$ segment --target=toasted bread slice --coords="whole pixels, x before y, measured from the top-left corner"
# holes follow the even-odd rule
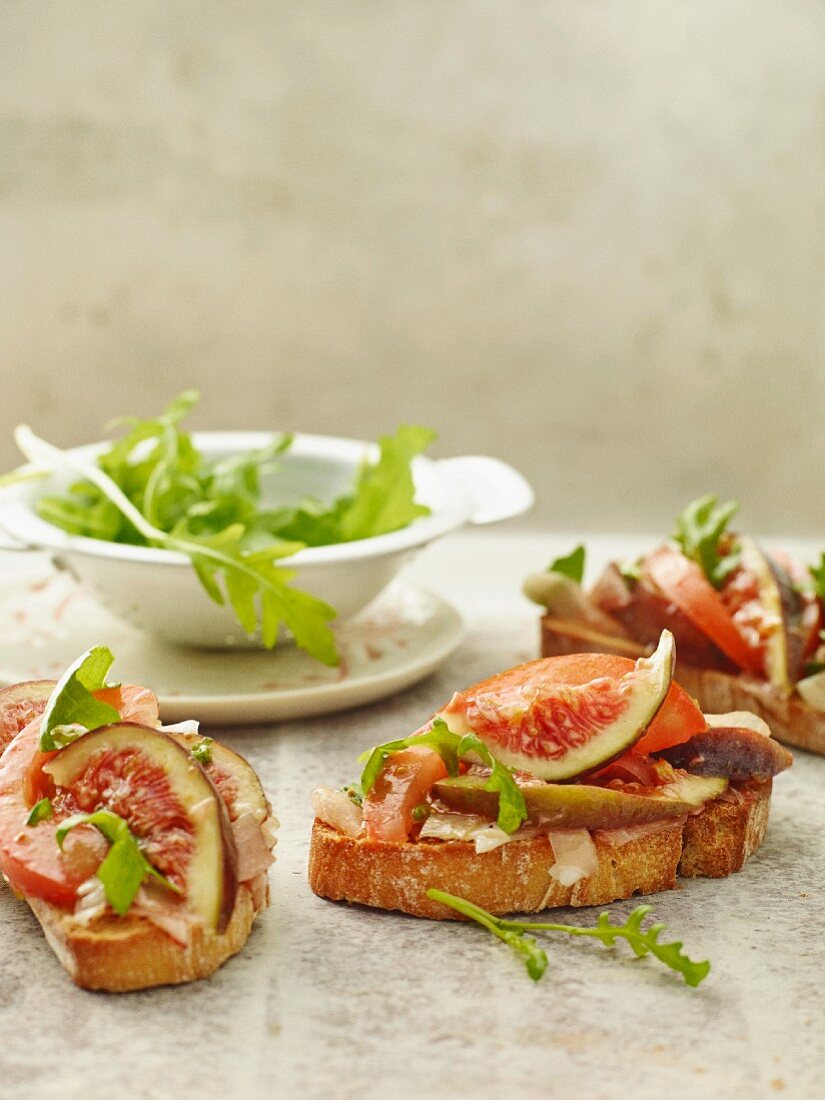
[[[650,894],[676,887],[677,875],[723,877],[740,869],[765,838],[772,783],[769,779],[741,785],[739,800],[716,799],[706,805],[699,813],[619,845],[597,832],[594,837],[599,862],[596,874],[565,887],[549,875],[556,861],[547,835],[511,841],[491,851],[477,853],[471,842],[426,840],[395,845],[346,836],[316,818],[313,828],[309,860],[309,886],[320,896],[436,919],[460,919],[455,911],[427,898],[427,890],[434,887],[460,896],[498,916],[512,912],[536,912],[551,907],[601,905],[638,894]]]
[[[787,695],[773,685],[743,673],[738,674],[688,665],[677,659],[675,678],[696,701],[704,713],[723,713],[733,711],[751,711],[766,721],[778,741],[825,755],[825,713],[811,708],[798,695]],[[541,652],[544,657],[579,652],[596,652],[615,653],[634,658],[650,652],[650,648],[630,642],[623,638],[597,632],[585,624],[547,615],[541,619]]]
[[[72,913],[37,898],[26,899],[40,923],[50,945],[73,981],[83,989],[125,992],[161,985],[182,983],[209,976],[245,944],[255,918],[268,904],[268,887],[256,892],[246,883],[239,886],[234,908],[226,929],[220,934],[194,923],[187,946],[181,946],[160,928],[142,916],[103,916],[89,926],[77,920]]]

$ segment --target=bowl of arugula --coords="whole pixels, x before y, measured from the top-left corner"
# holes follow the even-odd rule
[[[198,394],[183,392],[155,419],[118,421],[124,434],[116,440],[61,451],[21,425],[14,435],[29,464],[5,478],[0,500],[0,525],[19,545],[46,550],[71,570],[100,603],[148,633],[172,643],[204,647],[251,645],[272,648],[279,637],[288,637],[325,665],[339,661],[330,622],[357,614],[386,588],[398,571],[421,547],[467,523],[483,524],[515,516],[530,507],[534,494],[519,473],[496,459],[472,456],[435,461],[422,453],[435,437],[427,427],[403,426],[376,444],[334,437],[264,432],[187,432],[180,426]]]

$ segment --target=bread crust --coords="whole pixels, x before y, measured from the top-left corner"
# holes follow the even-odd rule
[[[746,710],[754,713],[765,720],[777,741],[825,755],[825,713],[812,709],[797,695],[786,695],[772,684],[745,674],[733,674],[718,670],[690,666],[677,659],[675,679],[698,703],[703,712],[710,714]],[[544,615],[541,621],[541,652],[544,657],[579,652],[608,652],[634,657],[624,639],[596,633],[577,623]],[[650,652],[650,647],[636,646],[636,657]]]
[[[677,875],[722,877],[740,869],[762,842],[767,825],[771,780],[747,784],[738,803],[716,799],[687,820],[664,824],[661,830],[617,846],[600,833],[593,835],[599,862],[595,875],[563,887],[549,874],[556,861],[547,835],[512,841],[491,851],[477,854],[471,842],[425,840],[398,845],[345,836],[316,818],[314,822],[309,857],[309,884],[317,895],[435,919],[460,919],[455,911],[430,900],[425,892],[432,887],[460,896],[498,915],[514,912],[535,912],[552,907],[601,905],[638,894],[650,894],[676,887]]]
[[[125,992],[162,985],[183,983],[209,976],[245,944],[255,918],[269,903],[268,886],[262,893],[263,901],[257,906],[249,883],[239,885],[234,908],[224,933],[216,933],[194,923],[188,945],[182,947],[160,928],[144,917],[105,915],[88,927],[77,921],[71,913],[41,899],[26,898],[41,925],[47,940],[71,978],[79,986],[86,989]]]

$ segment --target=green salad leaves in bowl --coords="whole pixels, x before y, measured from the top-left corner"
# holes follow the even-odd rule
[[[102,604],[151,634],[185,645],[219,647],[242,644],[273,646],[284,633],[319,661],[334,666],[338,659],[331,621],[355,615],[383,590],[406,561],[428,542],[466,523],[485,523],[519,514],[532,504],[532,491],[518,472],[495,459],[475,456],[435,461],[422,454],[435,437],[427,427],[403,426],[375,444],[333,437],[259,432],[187,432],[181,424],[197,399],[197,393],[183,392],[155,419],[118,421],[123,434],[117,440],[61,451],[21,425],[14,436],[30,464],[6,479],[0,498],[0,525],[18,543],[47,550],[66,563]]]

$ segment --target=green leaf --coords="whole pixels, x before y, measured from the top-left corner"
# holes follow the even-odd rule
[[[809,567],[809,572],[813,582],[813,591],[820,601],[825,601],[825,553],[820,554],[820,561],[818,565],[813,565]]]
[[[53,807],[51,801],[48,797],[44,797],[37,802],[32,808],[26,820],[26,826],[35,826],[45,820],[50,820],[53,816]]]
[[[59,740],[54,734],[60,727],[80,726],[88,731],[120,720],[120,715],[116,708],[95,698],[92,693],[106,687],[106,676],[114,660],[111,650],[103,646],[94,646],[76,660],[66,671],[58,682],[50,697],[41,721],[39,747],[41,752],[56,751],[65,741],[65,737]]]
[[[380,453],[378,462],[362,468],[356,484],[354,496],[341,517],[340,525],[343,538],[347,541],[371,537],[397,530],[410,524],[414,519],[429,513],[429,508],[415,503],[415,491],[411,466],[412,459],[423,451],[435,438],[435,432],[420,426],[401,426],[394,436],[384,436],[379,440]]]
[[[719,505],[715,495],[711,494],[691,502],[677,519],[674,539],[686,556],[699,564],[708,579],[716,588],[720,588],[724,581],[739,564],[739,553],[734,551],[721,556],[719,552],[719,542],[731,519],[739,509],[738,502],[732,501]]]
[[[482,741],[475,734],[468,734],[463,737],[457,753],[462,757],[474,751],[492,771],[484,787],[488,791],[499,793],[499,801],[497,823],[500,828],[509,834],[515,831],[528,816],[524,796],[517,784],[510,769],[494,758]]]
[[[541,979],[548,965],[547,955],[538,945],[533,937],[526,936],[523,932],[507,929],[502,921],[478,906],[454,895],[433,888],[427,890],[427,895],[430,899],[450,907],[461,914],[477,922],[510,947],[525,965],[528,974],[535,982]]]
[[[570,935],[597,938],[609,947],[613,947],[618,939],[625,940],[638,958],[651,955],[671,969],[681,974],[686,984],[692,987],[698,986],[711,970],[709,961],[696,962],[683,953],[681,940],[661,944],[658,939],[666,926],[662,923],[653,924],[645,930],[642,923],[652,910],[647,904],[635,908],[623,925],[612,925],[609,912],[601,912],[594,927],[582,927],[548,922],[514,921],[496,917],[464,899],[431,888],[427,893],[428,897],[451,907],[460,913],[478,922],[522,953],[530,954],[530,940],[524,933],[538,931],[562,932]],[[517,937],[524,936],[528,941],[528,947],[518,946],[506,938],[508,933]]]
[[[203,737],[190,749],[190,754],[201,766],[206,767],[212,763],[212,747],[214,743],[213,739],[209,737]]]
[[[241,625],[251,633],[260,625],[262,643],[270,649],[275,646],[280,622],[292,633],[297,644],[326,665],[335,666],[339,660],[334,637],[327,623],[336,616],[334,609],[322,601],[288,585],[293,574],[274,563],[301,548],[293,543],[278,543],[253,552],[244,552],[244,527],[238,523],[216,535],[192,536],[182,523],[164,542],[168,547],[187,553],[193,560],[200,580],[208,594],[220,604],[225,600],[216,578],[221,577],[226,587],[226,595]],[[256,599],[260,601],[260,617],[256,608]]]
[[[510,770],[494,758],[482,741],[475,734],[459,735],[451,732],[443,719],[437,717],[430,730],[378,746],[363,754],[359,759],[367,762],[361,777],[360,785],[363,795],[367,795],[388,759],[395,753],[414,746],[426,746],[437,752],[444,762],[449,774],[453,776],[458,774],[458,760],[472,753],[476,754],[493,771],[485,785],[485,790],[499,792],[498,826],[508,834],[514,832],[528,816],[525,800]]]
[[[573,580],[578,584],[582,583],[585,567],[586,551],[584,545],[580,543],[570,554],[557,558],[548,566],[547,571],[559,573]]]
[[[350,784],[342,788],[342,790],[350,799],[354,804],[360,807],[363,806],[364,794],[359,784]]]
[[[66,836],[71,829],[83,824],[90,824],[99,830],[110,844],[109,851],[97,870],[96,874],[103,884],[108,902],[118,915],[123,916],[127,913],[140,887],[149,876],[174,892],[181,893],[179,889],[151,865],[144,855],[136,838],[123,818],[108,810],[102,809],[89,814],[77,813],[61,823],[56,832],[57,846],[62,849]]]
[[[458,775],[458,748],[461,743],[461,737],[451,732],[443,720],[437,718],[432,728],[424,733],[385,743],[363,753],[359,758],[360,762],[367,761],[361,776],[360,785],[363,796],[368,795],[387,760],[392,754],[414,746],[423,746],[431,748],[441,756],[450,775]]]

